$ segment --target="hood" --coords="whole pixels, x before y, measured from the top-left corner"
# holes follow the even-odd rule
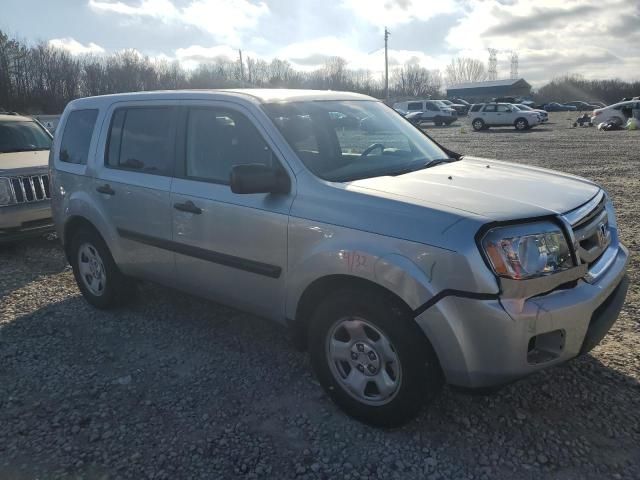
[[[352,182],[349,188],[363,193],[435,208],[442,206],[485,217],[496,221],[535,217],[565,213],[585,203],[598,193],[600,187],[579,177],[540,168],[473,157],[464,157],[463,160],[440,165],[403,175],[372,178]]]
[[[32,151],[22,152],[0,153],[0,173],[6,174],[13,170],[42,170],[48,168],[49,150],[44,151]]]

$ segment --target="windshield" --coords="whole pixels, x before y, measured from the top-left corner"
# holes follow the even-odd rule
[[[440,100],[435,100],[432,102],[441,107],[447,107],[448,105],[442,101]]]
[[[51,137],[36,122],[30,121],[0,121],[0,153],[42,150],[49,150],[51,145]]]
[[[387,106],[377,101],[309,101],[263,105],[264,109],[308,169],[320,178],[331,181],[342,182],[387,175],[398,175],[426,167],[429,162],[446,158],[447,154],[416,128]],[[333,112],[342,113],[343,117],[337,118]]]
[[[514,105],[520,110],[531,111],[534,110],[530,107],[525,105],[517,104],[519,105]]]

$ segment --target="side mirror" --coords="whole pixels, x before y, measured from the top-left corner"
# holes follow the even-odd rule
[[[246,164],[233,166],[230,177],[230,186],[233,193],[242,194],[267,193],[288,193],[290,190],[290,181],[287,175],[280,170],[261,164]]]

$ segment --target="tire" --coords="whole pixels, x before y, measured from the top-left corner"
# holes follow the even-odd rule
[[[82,228],[73,234],[70,243],[70,256],[73,273],[79,288],[85,299],[93,306],[100,309],[110,309],[124,304],[134,296],[136,287],[135,282],[121,273],[116,264],[106,244],[99,234],[92,229]]]
[[[524,118],[518,118],[514,123],[515,129],[521,131],[525,130],[529,128],[529,125],[528,121]]]
[[[337,405],[350,415],[359,420],[375,426],[394,427],[402,425],[415,417],[426,402],[431,400],[442,390],[443,378],[437,358],[430,344],[406,309],[396,304],[395,300],[372,289],[362,288],[348,288],[329,295],[317,307],[310,320],[308,343],[312,366],[321,385]]]
[[[485,129],[485,122],[481,119],[477,118],[479,119],[474,119],[472,122],[472,127],[475,131],[479,131]]]

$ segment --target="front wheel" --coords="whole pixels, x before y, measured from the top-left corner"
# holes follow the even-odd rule
[[[311,363],[322,386],[332,399],[351,416],[370,424],[387,427],[399,426],[415,417],[423,405],[440,391],[443,381],[438,362],[431,346],[411,317],[390,298],[371,290],[355,288],[341,291],[329,296],[318,306],[311,319],[309,339]]]
[[[523,118],[519,118],[514,122],[515,129],[520,131],[525,130],[529,128],[529,124],[527,120]]]

